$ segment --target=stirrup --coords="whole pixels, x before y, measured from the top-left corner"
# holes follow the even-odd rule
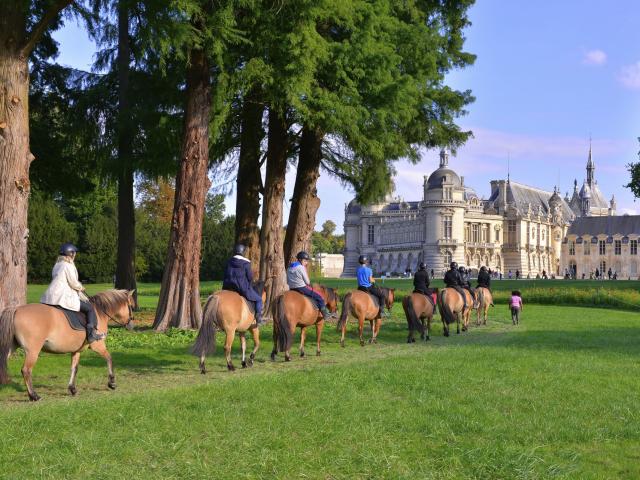
[[[88,343],[92,343],[98,341],[103,340],[108,336],[106,335],[108,334],[99,332],[95,329],[88,333],[87,335],[87,339]]]

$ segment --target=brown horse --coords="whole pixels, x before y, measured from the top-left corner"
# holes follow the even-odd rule
[[[0,316],[0,383],[9,383],[7,359],[11,353],[21,346],[25,352],[25,360],[21,370],[30,400],[35,401],[41,399],[32,386],[32,371],[41,350],[54,354],[72,353],[71,375],[67,390],[73,395],[77,394],[76,381],[80,354],[87,346],[105,359],[108,366],[108,386],[111,390],[116,388],[111,356],[107,349],[104,339],[87,344],[86,332],[72,329],[65,315],[60,309],[45,304],[30,304],[22,306],[5,309]],[[89,299],[96,309],[98,322],[97,331],[106,333],[108,329],[108,321],[112,320],[129,329],[133,327],[132,321],[133,292],[125,290],[110,290],[97,294]]]
[[[435,305],[422,293],[414,292],[403,298],[402,303],[408,325],[409,333],[407,343],[415,343],[414,332],[418,330],[421,334],[421,339],[427,341],[430,339],[430,335],[431,323],[436,310]],[[434,294],[438,295],[438,289],[434,289]]]
[[[457,333],[460,334],[460,324],[462,321],[462,331],[466,331],[468,328],[470,314],[473,307],[473,298],[468,290],[463,289],[466,299],[466,309],[462,297],[454,288],[447,287],[439,291],[438,296],[438,309],[442,319],[444,336],[449,336],[449,324],[456,322],[457,329]]]
[[[476,292],[476,296],[478,300],[477,317],[476,321],[476,325],[487,325],[487,320],[489,307],[493,305],[493,299],[491,291],[485,287],[477,287]],[[483,317],[483,321],[481,323],[481,316]]]
[[[235,371],[231,358],[231,350],[236,331],[239,332],[242,352],[242,369],[252,365],[260,345],[259,328],[256,324],[255,316],[247,306],[247,302],[239,293],[228,290],[221,290],[208,297],[203,310],[203,320],[195,342],[192,348],[192,353],[200,357],[200,370],[202,374],[206,374],[205,360],[206,356],[215,351],[216,342],[215,338],[217,330],[224,330],[226,336],[224,350],[228,371]],[[249,362],[246,361],[246,331],[251,331],[254,343],[254,347],[249,357]],[[262,284],[257,284],[256,290],[261,292],[263,303],[265,299],[265,292]]]
[[[324,318],[314,303],[299,292],[289,290],[277,298],[274,309],[273,344],[271,359],[275,361],[278,351],[285,353],[285,361],[291,361],[290,351],[292,346],[294,333],[297,327],[301,328],[300,356],[304,357],[305,353],[304,349],[306,336],[306,327],[316,325],[316,356],[321,355],[321,336],[324,325]],[[312,287],[314,291],[321,295],[324,300],[329,311],[334,314],[337,310],[338,296],[334,288],[314,284]]]
[[[359,325],[359,333],[360,345],[364,347],[363,331],[365,319],[370,321],[372,336],[368,343],[377,343],[377,337],[381,323],[381,319],[378,315],[379,310],[377,305],[373,301],[369,293],[358,290],[354,290],[346,294],[344,298],[340,320],[337,325],[337,330],[342,333],[340,343],[343,348],[345,345],[345,337],[347,320],[350,315],[358,319]],[[389,312],[393,305],[395,297],[395,288],[379,288],[383,291],[385,298],[385,306]]]

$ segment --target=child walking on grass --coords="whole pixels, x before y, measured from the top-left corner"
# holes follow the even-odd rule
[[[523,303],[520,291],[515,290],[512,291],[512,295],[509,303],[509,307],[511,310],[512,321],[513,325],[519,325],[519,319],[520,313],[523,309]]]

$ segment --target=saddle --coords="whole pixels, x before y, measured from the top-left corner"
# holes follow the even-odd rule
[[[60,310],[64,313],[66,317],[70,327],[74,330],[81,331],[86,331],[87,325],[87,320],[86,315],[80,312],[69,310],[57,305],[48,305]]]
[[[427,298],[434,308],[435,308],[436,302],[436,295],[435,293],[427,294],[421,291],[415,290],[412,292],[424,295]]]

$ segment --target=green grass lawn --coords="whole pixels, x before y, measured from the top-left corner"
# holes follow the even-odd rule
[[[28,402],[19,374],[20,356],[9,361],[15,383],[0,387],[0,478],[81,478],[360,479],[457,479],[640,478],[640,318],[633,312],[606,309],[526,305],[520,327],[511,326],[504,304],[492,309],[490,325],[444,339],[440,325],[435,326],[431,343],[406,344],[406,324],[399,304],[395,305],[392,318],[383,324],[377,345],[358,346],[354,322],[348,324],[347,348],[340,349],[334,325],[326,327],[321,358],[313,356],[315,333],[308,334],[307,357],[289,363],[268,361],[271,344],[269,328],[262,330],[263,345],[254,368],[227,373],[221,349],[207,361],[210,374],[199,375],[196,359],[186,353],[194,332],[172,332],[168,335],[112,329],[109,343],[114,359],[119,390],[107,391],[104,361],[89,351],[80,363],[77,398],[67,396],[69,356],[42,355],[34,373],[35,386],[44,399],[35,405]],[[233,357],[239,368],[237,340]]]

